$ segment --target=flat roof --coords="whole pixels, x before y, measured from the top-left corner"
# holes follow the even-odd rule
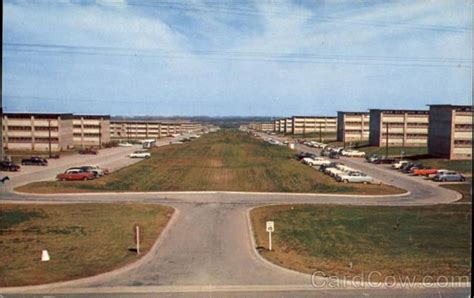
[[[311,116],[306,116],[302,115],[304,116],[296,115],[298,116],[292,116],[292,118],[336,118],[337,116],[313,116],[315,115]]]
[[[426,106],[433,107],[443,107],[455,109],[472,109],[472,105],[460,105],[442,104],[429,104]]]
[[[418,110],[400,109],[371,109],[368,111],[373,112],[371,111],[377,112],[395,114],[407,113],[422,114],[427,114],[430,112],[427,110]]]
[[[359,115],[362,114],[369,114],[369,112],[367,111],[359,111],[361,112],[355,111],[338,111],[338,113],[351,114]]]
[[[5,112],[7,113],[3,113],[3,115],[8,116],[23,117],[28,118],[32,116],[36,118],[50,118],[54,117],[55,118],[60,117],[66,119],[72,119],[74,114],[70,113],[49,113],[29,112]]]
[[[80,118],[80,117],[92,119],[99,118],[110,119],[111,116],[109,115],[92,115],[88,114],[90,115],[82,114],[74,114],[74,118]]]

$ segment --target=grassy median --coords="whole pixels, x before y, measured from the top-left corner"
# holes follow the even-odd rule
[[[100,191],[241,191],[287,192],[344,193],[371,194],[392,194],[404,191],[388,185],[350,185],[339,183],[316,170],[302,164],[293,158],[295,152],[283,146],[272,145],[252,137],[242,132],[225,130],[225,131],[206,135],[190,143],[165,146],[154,149],[151,158],[120,170],[105,177],[92,181],[52,182],[38,182],[17,188],[18,191],[44,193]]]
[[[323,205],[319,206],[304,205],[264,206],[251,211],[251,218],[257,243],[263,256],[276,264],[299,271],[310,273],[318,270],[324,272],[329,276],[348,277],[368,275],[372,271],[381,272],[373,275],[373,279],[382,279],[387,276],[410,277],[420,281],[420,276],[461,276],[470,275],[471,243],[470,239],[472,214],[470,205],[442,205],[422,207],[384,207]],[[273,251],[268,251],[267,236],[264,223],[269,220],[275,221],[275,231],[273,235]]]
[[[0,256],[0,287],[5,287],[40,284],[73,279],[90,276],[117,268],[134,261],[139,258],[133,250],[135,246],[133,238],[133,224],[137,223],[142,227],[143,239],[141,246],[141,256],[145,254],[152,246],[173,213],[173,208],[155,205],[137,204],[64,204],[60,205],[18,204],[5,204],[0,206],[0,247],[2,252]],[[41,262],[41,254],[44,249],[48,250],[51,260],[46,262]]]

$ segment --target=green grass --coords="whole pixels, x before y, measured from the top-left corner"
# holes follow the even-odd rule
[[[366,274],[372,271],[379,271],[382,278],[389,275],[402,276],[422,276],[426,275],[437,276],[443,275],[448,276],[468,275],[470,271],[471,225],[471,205],[441,205],[425,207],[397,207],[341,206],[327,205],[323,206],[295,205],[293,206],[275,206],[263,207],[252,210],[251,215],[258,246],[267,247],[267,236],[265,230],[265,221],[271,220],[275,221],[274,244],[274,251],[262,250],[264,257],[282,266],[305,272],[320,270],[329,275],[346,276],[346,277]],[[349,267],[349,262],[353,262],[353,268]]]
[[[423,158],[419,158],[416,160],[420,162],[424,165],[433,167],[439,169],[446,169],[455,171],[463,173],[469,173],[469,175],[472,171],[472,160],[453,160],[441,159],[429,158],[425,159]]]
[[[92,181],[56,182],[40,182],[21,187],[16,190],[27,192],[44,192],[111,191],[207,191],[211,190],[232,191],[302,192],[325,192],[376,194],[401,193],[400,189],[385,185],[346,185],[335,181],[331,178],[293,159],[295,152],[284,146],[272,145],[235,130],[224,131],[206,135],[192,142],[182,144],[166,146],[154,149],[150,159],[125,168],[100,179]]]
[[[138,258],[135,252],[128,250],[135,247],[132,228],[134,223],[139,223],[142,228],[143,240],[141,247],[142,255],[149,250],[168,221],[173,212],[172,208],[155,205],[133,204],[79,204],[45,205],[8,204],[0,206],[0,245],[2,253],[0,255],[0,287],[17,286],[48,283],[79,278],[93,275],[111,270],[131,262]],[[51,260],[47,262],[41,262],[41,254],[44,249],[48,250]]]

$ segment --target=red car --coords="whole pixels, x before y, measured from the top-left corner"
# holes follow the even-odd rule
[[[423,176],[427,176],[437,174],[438,170],[439,169],[428,167],[424,168],[418,168],[414,169],[412,173],[416,176],[420,175]]]
[[[85,148],[87,149],[83,149],[79,151],[79,154],[89,154],[96,155],[98,154],[98,150],[97,150],[93,148]]]
[[[92,172],[88,172],[83,170],[69,170],[63,173],[58,174],[56,177],[57,180],[62,181],[82,180],[91,180],[95,178],[95,176]]]

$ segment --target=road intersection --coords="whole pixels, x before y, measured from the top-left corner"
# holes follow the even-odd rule
[[[397,206],[425,205],[451,203],[459,198],[457,193],[440,187],[429,181],[410,178],[380,166],[371,165],[355,159],[346,159],[344,163],[356,167],[385,182],[407,190],[406,194],[385,196],[271,193],[212,192],[97,193],[40,195],[15,193],[11,187],[37,180],[39,176],[49,179],[58,169],[53,167],[29,174],[19,175],[12,184],[2,189],[2,203],[39,203],[134,202],[157,203],[173,207],[177,211],[168,225],[149,253],[140,260],[121,269],[84,279],[38,286],[0,289],[0,294],[18,293],[55,294],[70,294],[85,296],[124,293],[128,296],[143,293],[159,293],[174,296],[210,296],[217,292],[219,296],[285,296],[344,295],[387,295],[428,296],[440,294],[450,296],[469,295],[469,289],[465,287],[412,289],[397,288],[381,289],[328,288],[318,289],[312,286],[310,275],[295,272],[270,263],[262,258],[256,250],[249,221],[249,210],[254,207],[272,204],[327,204]],[[103,163],[98,165],[120,165],[125,148],[101,159]]]

